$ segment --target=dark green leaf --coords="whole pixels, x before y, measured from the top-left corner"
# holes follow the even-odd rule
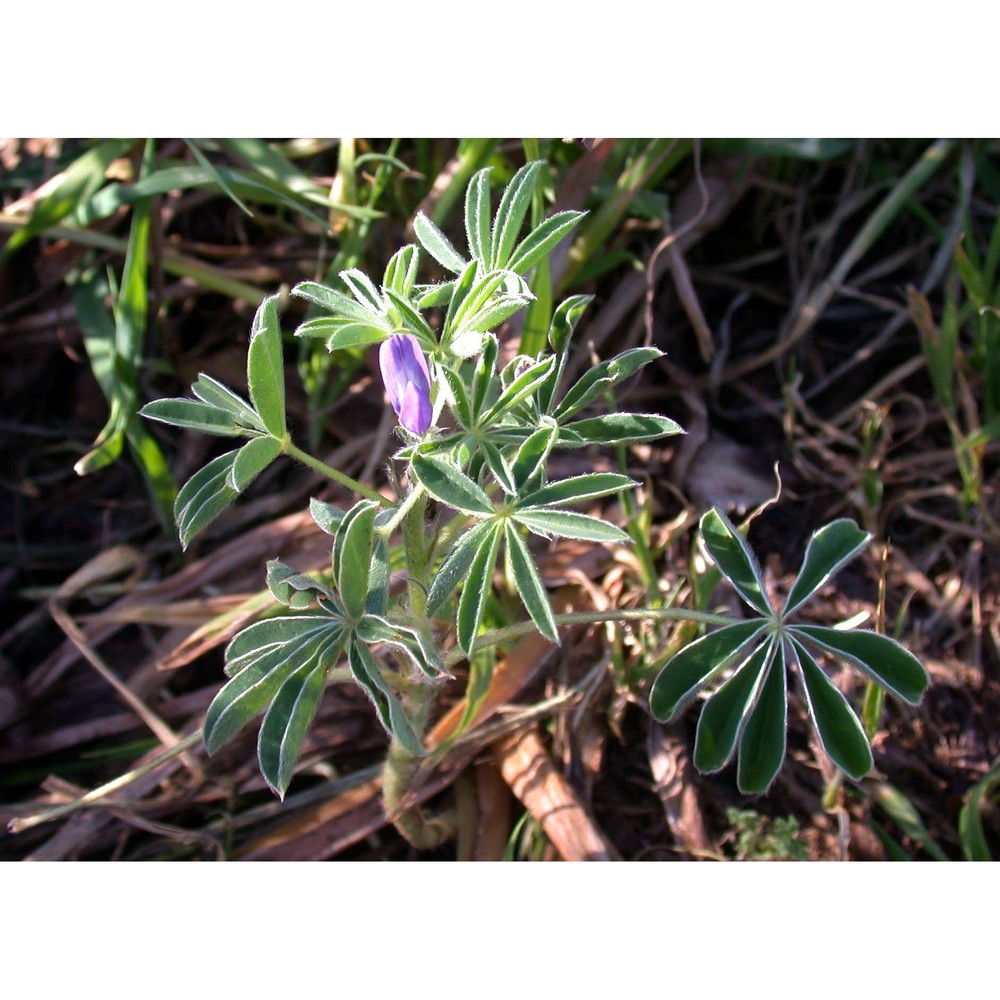
[[[777,651],[768,668],[755,706],[746,722],[740,742],[737,771],[737,783],[739,790],[745,794],[761,794],[767,790],[782,765],[786,749],[787,703],[786,673],[782,645],[778,644]]]
[[[742,597],[756,610],[766,616],[773,617],[773,613],[755,557],[742,537],[719,508],[714,508],[701,517],[700,532],[706,548],[720,570]]]
[[[355,620],[363,613],[368,594],[368,586],[371,564],[375,517],[378,512],[378,506],[374,501],[360,500],[347,512],[336,533],[333,551],[333,567],[337,590],[348,617]]]
[[[139,414],[147,418],[170,425],[200,431],[211,435],[232,437],[245,436],[245,428],[239,425],[231,414],[206,403],[184,398],[171,398],[152,401],[139,410]]]
[[[763,637],[766,623],[756,619],[729,625],[710,633],[685,646],[664,663],[653,683],[650,696],[651,711],[656,719],[663,722],[672,721],[684,711],[702,688],[716,675],[735,662],[740,662]]]
[[[438,370],[444,379],[452,399],[452,409],[462,427],[467,428],[471,427],[473,423],[472,411],[464,383],[460,375],[445,365],[441,365]]]
[[[213,460],[188,480],[178,493],[175,503],[175,518],[182,546],[186,548],[195,535],[205,528],[229,506],[234,502],[239,493],[230,486],[230,473],[239,450],[233,450]]]
[[[428,615],[434,615],[443,602],[452,594],[460,582],[464,579],[485,535],[492,529],[493,522],[484,521],[479,523],[460,537],[441,564],[433,580],[427,596],[426,611]]]
[[[552,482],[522,498],[521,503],[525,508],[535,508],[579,502],[634,488],[638,483],[626,476],[615,473],[590,473]]]
[[[516,495],[517,489],[515,477],[507,460],[498,448],[488,440],[483,439],[478,442],[482,457],[494,478],[508,496]]]
[[[230,485],[239,492],[245,490],[255,478],[277,458],[282,449],[281,442],[273,437],[258,437],[247,442],[238,452],[230,474]]]
[[[998,759],[989,773],[968,791],[959,815],[958,829],[965,858],[969,861],[992,861],[992,855],[986,839],[982,818],[983,807],[989,803],[989,797],[1000,784],[1000,759]]]
[[[544,537],[560,537],[607,543],[628,542],[629,536],[614,525],[601,519],[575,512],[532,507],[516,510],[512,515],[518,522],[528,527],[531,531]]]
[[[860,529],[851,519],[839,519],[815,531],[810,538],[800,571],[788,595],[783,614],[790,614],[810,597],[846,563],[860,552],[872,538],[871,534]]]
[[[818,737],[827,756],[848,775],[857,780],[869,772],[873,765],[871,750],[861,724],[842,693],[838,690],[805,649],[793,639],[793,646],[803,681],[808,709]]]
[[[826,650],[839,654],[869,677],[908,703],[915,705],[919,703],[929,683],[929,677],[924,667],[916,657],[893,639],[867,630],[841,630],[815,625],[795,625],[789,629],[796,638],[810,640]]]
[[[459,602],[457,616],[457,637],[460,648],[468,654],[477,635],[486,601],[492,590],[492,576],[497,556],[501,532],[501,524],[494,522],[480,541],[473,557]]]
[[[599,445],[635,443],[684,433],[683,429],[673,420],[654,414],[643,414],[619,412],[573,422],[564,426],[564,430],[579,436],[580,441],[573,446],[597,444]]]
[[[418,454],[412,459],[412,467],[416,476],[429,494],[439,501],[464,513],[482,516],[494,514],[493,505],[483,490],[456,467],[436,457]]]
[[[365,604],[365,613],[383,616],[388,606],[389,600],[389,549],[387,539],[376,532],[373,544],[371,566],[368,584],[368,594]]]
[[[373,614],[365,614],[358,623],[355,633],[358,638],[367,644],[385,644],[404,652],[415,666],[425,674],[432,677],[440,675],[445,672],[433,644],[417,630],[400,624],[390,622],[381,616]]]
[[[412,754],[422,756],[425,752],[410,723],[398,699],[384,679],[373,657],[361,642],[353,641],[350,646],[349,662],[352,675],[373,703],[381,723],[388,733]]]
[[[439,228],[420,211],[413,220],[413,230],[423,248],[446,269],[457,274],[461,273],[467,263]]]
[[[490,390],[495,385],[496,363],[498,352],[498,341],[493,334],[485,336],[481,354],[477,362],[473,378],[471,403],[473,416],[477,423],[489,396]]]
[[[285,436],[285,392],[281,334],[276,305],[278,296],[271,296],[264,300],[258,309],[253,322],[248,357],[248,380],[250,397],[267,430],[276,438],[281,439]]]
[[[518,593],[532,620],[542,635],[555,644],[559,641],[557,628],[550,603],[543,583],[528,549],[514,525],[507,521],[505,525],[506,550],[512,578]]]
[[[537,430],[530,434],[520,446],[511,465],[511,469],[515,485],[515,493],[529,488],[529,484],[540,481],[545,470],[549,454],[558,436],[559,428],[555,421],[548,417],[543,417]],[[525,499],[521,502],[530,506],[532,501]]]
[[[706,703],[699,718],[693,760],[698,770],[707,773],[721,770],[732,758],[740,733],[756,698],[764,672],[774,654],[774,641],[760,645]]]

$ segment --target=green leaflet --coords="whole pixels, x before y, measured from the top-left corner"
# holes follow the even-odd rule
[[[230,473],[230,484],[237,492],[241,492],[282,453],[281,441],[273,437],[258,437],[249,441],[238,451]]]
[[[745,657],[763,636],[766,624],[758,619],[725,626],[688,644],[664,663],[653,683],[650,698],[651,709],[655,718],[664,722],[671,721],[679,716],[704,686],[716,675],[731,664]]]
[[[214,459],[191,477],[179,491],[175,503],[175,518],[182,547],[187,548],[193,538],[235,501],[239,493],[232,487],[230,476],[239,450],[234,450]]]
[[[774,779],[784,759],[786,747],[787,711],[786,674],[782,644],[779,643],[768,668],[757,701],[745,725],[738,753],[737,786],[745,794],[760,794],[766,791]]]
[[[917,705],[930,682],[924,667],[916,657],[893,639],[867,630],[844,631],[822,626],[808,625],[794,625],[789,628],[789,633],[799,640],[815,643],[825,650],[839,654],[872,679],[910,704]]]
[[[706,547],[719,569],[743,598],[756,610],[763,615],[771,617],[773,613],[755,557],[743,539],[719,508],[714,508],[701,517],[700,532]]]
[[[443,603],[447,600],[467,574],[474,558],[484,537],[493,527],[493,522],[484,521],[479,523],[460,537],[441,564],[433,580],[427,596],[426,611],[428,615],[434,615]]]
[[[843,695],[830,680],[800,643],[793,639],[793,647],[803,681],[809,713],[824,751],[833,762],[852,778],[858,780],[870,771],[873,766],[871,749],[860,722]]]
[[[514,526],[508,521],[505,526],[506,551],[512,578],[518,593],[533,622],[544,637],[555,643],[559,641],[557,628],[546,590],[527,547]]]
[[[510,258],[519,232],[529,205],[539,172],[545,165],[544,161],[532,161],[518,170],[504,191],[494,222],[492,233],[492,251],[490,261],[490,269],[505,267]]]
[[[422,212],[417,214],[413,221],[413,231],[423,248],[447,270],[459,274],[466,266],[466,262],[440,229]]]
[[[561,537],[607,543],[619,543],[629,541],[629,536],[614,525],[601,519],[580,513],[531,507],[532,508],[519,508],[511,515],[515,520],[543,537]]]
[[[201,373],[192,385],[194,395],[211,406],[228,413],[236,423],[243,427],[257,431],[262,434],[267,432],[257,412],[244,400],[240,396],[218,381],[203,373]]]
[[[481,516],[493,514],[494,510],[492,503],[480,487],[457,468],[443,460],[428,455],[418,454],[413,457],[412,466],[415,475],[430,495],[439,501],[464,513]]]
[[[280,326],[276,309],[277,296],[270,296],[260,305],[254,318],[248,355],[248,379],[250,396],[256,410],[269,433],[280,440],[285,436],[285,387]]]
[[[720,770],[728,764],[733,754],[747,718],[755,703],[760,687],[760,683],[775,653],[775,644],[772,640],[761,645],[738,667],[736,673],[719,688],[706,703],[699,717],[693,761],[700,771],[708,773]]]
[[[352,642],[349,651],[349,663],[352,674],[374,705],[379,719],[386,731],[411,753],[421,757],[425,752],[410,723],[398,699],[382,677],[374,658],[361,642]]]
[[[783,614],[789,615],[808,599],[845,564],[862,550],[872,538],[871,534],[862,530],[851,520],[839,518],[814,532],[810,537],[800,570],[787,598]]]
[[[138,411],[141,416],[173,426],[200,431],[211,435],[235,437],[246,435],[246,429],[238,423],[232,414],[206,403],[183,398],[159,399],[147,404]]]
[[[586,213],[575,211],[565,211],[557,213],[545,220],[526,237],[516,248],[506,265],[510,270],[523,275],[555,248],[579,223]]]
[[[259,732],[258,745],[258,759],[261,772],[269,786],[280,799],[284,798],[303,744],[324,692],[327,671],[326,658],[336,658],[331,645],[326,650],[291,673],[280,686],[266,713]]]
[[[641,442],[684,433],[683,429],[673,420],[655,414],[613,413],[564,424],[562,428],[566,439],[560,443],[575,447],[590,445],[625,444]]]
[[[580,502],[634,488],[639,483],[626,476],[615,473],[590,473],[552,482],[522,498],[521,503],[525,508],[538,508]]]
[[[355,504],[347,513],[337,530],[333,551],[333,570],[338,592],[348,618],[356,621],[363,612],[367,598],[375,520],[379,505],[372,501],[362,500]]]
[[[484,533],[473,556],[458,606],[457,617],[457,637],[460,648],[467,654],[471,651],[473,643],[478,632],[486,600],[492,589],[492,574],[496,561],[502,527],[498,522],[489,524],[489,530]]]
[[[472,177],[466,192],[465,211],[466,236],[471,256],[485,263],[490,260],[492,243],[490,229],[491,221],[489,175],[492,168],[483,168]]]

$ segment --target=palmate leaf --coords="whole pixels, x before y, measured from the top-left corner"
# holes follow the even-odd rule
[[[355,631],[356,637],[367,644],[384,644],[403,652],[418,669],[430,678],[447,674],[432,643],[417,630],[395,622],[391,622],[379,615],[367,612],[359,621]]]
[[[466,235],[469,249],[472,256],[486,264],[490,259],[492,245],[490,227],[491,220],[489,176],[493,168],[484,168],[473,175],[466,192],[465,215]]]
[[[525,216],[529,207],[533,191],[540,171],[545,165],[544,161],[538,160],[525,165],[517,171],[504,191],[493,225],[490,269],[505,267],[511,255]]]
[[[553,415],[562,423],[569,417],[603,394],[610,388],[636,373],[643,367],[662,355],[662,351],[651,347],[647,347],[630,349],[609,360],[601,362],[589,369],[566,393],[555,409]]]
[[[511,471],[515,488],[511,492],[516,494],[526,489],[534,481],[539,480],[544,472],[549,455],[558,436],[559,428],[555,421],[547,417],[543,417],[539,428],[527,437],[519,447],[511,464]]]
[[[420,211],[413,220],[413,231],[423,248],[447,270],[457,274],[462,272],[467,263],[444,234],[427,216]]]
[[[528,235],[516,248],[506,265],[510,270],[523,275],[557,246],[579,223],[586,213],[575,211],[562,211],[545,220]]]
[[[252,625],[233,638],[226,652],[227,671],[232,678],[214,698],[206,714],[204,740],[208,753],[213,753],[232,738],[273,700],[282,684],[298,669],[331,666],[340,652],[345,634],[342,624],[336,619],[324,614],[308,614],[272,619]]]
[[[237,424],[261,433],[266,433],[266,429],[261,419],[254,409],[241,397],[220,382],[201,372],[192,385],[193,394],[206,403],[231,415]]]
[[[525,508],[545,508],[588,500],[634,488],[638,483],[627,476],[616,473],[588,473],[549,483],[522,498],[521,504]]]

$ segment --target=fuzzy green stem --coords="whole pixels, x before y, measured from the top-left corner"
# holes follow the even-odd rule
[[[383,772],[383,800],[385,811],[401,834],[416,848],[425,849],[436,847],[450,839],[454,832],[454,816],[450,813],[430,818],[416,805],[405,807],[403,801],[421,759],[393,738]],[[419,485],[410,492],[392,523],[401,522],[405,555],[407,564],[409,609],[419,627],[426,627],[425,615],[429,549],[425,533],[426,492]],[[434,702],[436,687],[419,681],[408,686],[404,698],[407,714],[419,739],[423,737]]]
[[[703,612],[672,607],[666,608],[623,609],[587,612],[579,612],[555,615],[554,619],[557,625],[593,624],[607,622],[631,622],[672,620],[693,621],[698,623],[722,626],[736,624],[739,620]],[[477,637],[473,645],[473,652],[502,643],[513,641],[538,630],[533,621],[525,621],[484,633]],[[452,667],[468,658],[460,649],[455,649],[445,656],[443,663],[446,668]]]
[[[393,501],[338,470],[317,459],[295,446],[291,441],[286,439],[283,449],[284,453],[293,458],[329,479],[366,498],[374,501],[387,508],[394,506]]]

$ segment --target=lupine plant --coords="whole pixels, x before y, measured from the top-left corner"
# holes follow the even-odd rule
[[[367,695],[391,739],[384,784],[387,808],[414,843],[435,842],[399,817],[407,779],[426,752],[423,736],[440,683],[463,658],[479,659],[501,640],[533,629],[555,644],[564,625],[598,621],[662,629],[671,620],[689,620],[711,630],[654,666],[650,708],[657,720],[675,719],[712,685],[698,722],[693,761],[702,771],[718,771],[737,755],[737,784],[746,793],[766,791],[785,756],[789,678],[795,680],[822,750],[852,779],[861,779],[873,765],[868,741],[856,714],[814,657],[837,656],[907,703],[918,703],[929,680],[920,662],[896,641],[872,631],[795,622],[796,612],[871,539],[850,520],[837,520],[812,534],[798,576],[779,610],[742,535],[718,508],[703,514],[699,535],[705,553],[751,609],[751,617],[738,619],[673,607],[555,614],[534,553],[540,540],[570,538],[607,546],[632,542],[620,526],[575,508],[632,490],[638,483],[623,473],[601,471],[552,479],[548,463],[553,452],[631,445],[682,433],[675,421],[655,413],[605,412],[612,390],[661,355],[653,346],[627,350],[572,379],[573,335],[589,299],[572,296],[555,309],[543,352],[500,361],[504,323],[533,301],[529,278],[533,270],[581,220],[582,212],[558,212],[523,236],[522,226],[544,164],[533,161],[514,174],[493,214],[488,168],[471,178],[465,202],[466,253],[460,252],[433,222],[419,214],[413,227],[420,245],[406,245],[391,258],[379,283],[355,268],[341,273],[341,289],[306,281],[292,292],[329,314],[300,324],[295,336],[324,338],[330,351],[376,346],[387,401],[398,416],[397,495],[386,497],[294,446],[286,423],[282,336],[275,296],[263,302],[254,319],[248,354],[249,402],[207,375],[197,377],[192,398],[152,401],[141,412],[150,419],[244,441],[197,472],[179,492],[174,516],[184,547],[228,507],[265,468],[284,454],[305,463],[357,496],[346,510],[315,499],[309,507],[318,526],[333,537],[330,572],[307,576],[275,560],[267,565],[266,583],[282,612],[240,631],[225,650],[226,682],[207,711],[204,744],[213,753],[263,712],[257,749],[262,774],[278,796],[287,790],[307,731],[333,671],[341,663]],[[483,626],[497,580],[518,596],[524,621],[492,632]],[[423,252],[450,277],[435,284],[418,283]]]

